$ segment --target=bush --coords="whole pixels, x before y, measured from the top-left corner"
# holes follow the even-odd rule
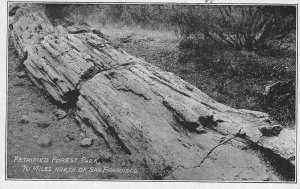
[[[220,46],[212,41],[208,39],[209,40],[200,40],[198,36],[194,36],[192,37],[188,37],[181,40],[178,47],[180,51],[179,60],[179,62],[184,64],[190,62],[191,62],[195,63],[197,68],[200,69],[204,69],[215,68],[215,71],[223,71],[225,70],[220,70],[220,67],[224,68],[223,62],[218,62],[221,64],[217,65],[216,62],[218,58],[216,57],[223,51],[224,47]],[[227,63],[226,61],[225,64]]]
[[[266,80],[270,80],[293,79],[295,78],[295,68],[296,62],[295,56],[283,57],[267,57],[258,55],[254,52],[240,51],[234,49],[229,46],[224,45],[220,45],[209,39],[199,39],[199,37],[188,37],[181,40],[179,44],[180,55],[179,56],[179,63],[186,63],[191,62],[195,63],[198,69],[211,69],[218,73],[222,72],[227,73],[230,78],[235,76],[247,78],[261,78]]]

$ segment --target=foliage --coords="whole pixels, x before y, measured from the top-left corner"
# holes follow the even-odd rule
[[[193,34],[202,33],[204,36],[221,45],[225,45],[234,49],[239,50],[253,51],[261,55],[282,55],[291,50],[291,45],[295,43],[296,19],[296,6],[212,6],[194,6],[178,12],[174,15],[172,20],[180,27],[183,35],[187,37]]]

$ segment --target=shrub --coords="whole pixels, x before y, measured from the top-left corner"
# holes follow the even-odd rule
[[[207,38],[221,45],[229,46],[239,50],[253,51],[261,55],[283,56],[292,50],[291,46],[295,43],[296,19],[296,6],[189,6],[186,11],[182,10],[174,15],[172,20],[179,26],[182,31],[181,33],[186,37],[200,32]]]

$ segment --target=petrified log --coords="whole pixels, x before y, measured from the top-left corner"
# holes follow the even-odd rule
[[[61,27],[53,25],[45,14],[42,6],[31,6],[18,9],[13,19],[11,35],[19,55],[24,57],[24,64],[32,81],[42,89],[46,90],[54,99],[62,104],[71,104],[76,106],[76,117],[82,128],[93,137],[103,137],[114,153],[131,155],[140,158],[147,166],[150,174],[156,176],[152,178],[167,179],[220,180],[275,180],[280,179],[273,169],[269,167],[259,154],[266,150],[270,156],[291,167],[290,172],[294,173],[295,155],[295,131],[284,128],[273,135],[265,135],[260,131],[275,125],[265,113],[240,109],[234,109],[215,101],[195,87],[171,73],[163,71],[139,58],[129,55],[121,49],[116,49],[104,38],[100,31],[78,26]]]

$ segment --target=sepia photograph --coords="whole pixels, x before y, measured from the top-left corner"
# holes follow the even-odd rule
[[[296,119],[297,69],[297,34],[298,4],[237,4],[214,4],[212,0],[202,4],[182,3],[126,3],[52,2],[48,1],[30,2],[13,2],[7,2],[7,98],[5,136],[5,179],[9,181],[51,180],[60,181],[174,181],[216,183],[222,182],[297,183],[296,165],[297,123]]]

